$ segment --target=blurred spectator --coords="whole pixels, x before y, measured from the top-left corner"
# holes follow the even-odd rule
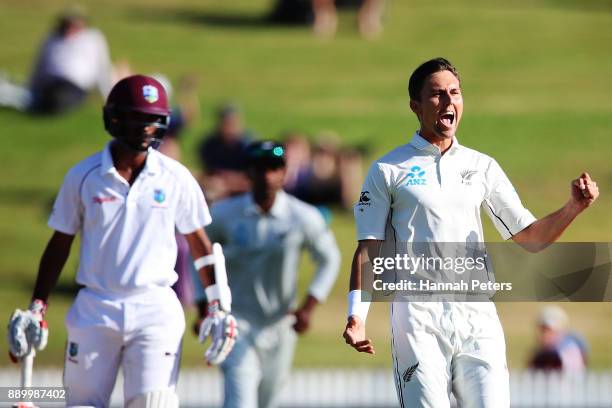
[[[577,333],[568,331],[568,318],[564,310],[557,306],[551,305],[543,308],[538,319],[538,347],[533,356],[530,362],[530,368],[538,370],[556,370],[571,373],[580,373],[584,372],[587,366],[588,352],[588,348],[584,339]]]
[[[360,33],[364,38],[373,39],[380,35],[382,31],[382,16],[384,0],[362,0],[359,8],[358,17],[358,25]],[[343,3],[338,0],[312,0],[314,16],[314,23],[313,28],[316,35],[327,37],[333,37],[337,29],[337,22],[338,22],[336,9],[337,3]]]
[[[196,120],[199,113],[200,106],[198,97],[196,92],[197,84],[195,77],[188,75],[182,76],[179,80],[176,95],[173,87],[169,79],[163,74],[156,73],[151,75],[163,85],[170,101],[172,105],[171,112],[170,124],[163,141],[158,150],[177,161],[181,161],[181,154],[179,140],[185,129],[189,127]]]
[[[360,33],[364,38],[372,39],[378,36],[382,31],[382,16],[384,0],[277,0],[269,18],[271,22],[283,24],[313,24],[313,28],[316,35],[324,37],[333,37],[336,33],[338,21],[337,14],[337,8],[358,8],[358,24]]]
[[[309,142],[307,138],[301,134],[296,132],[290,132],[283,137],[284,141],[286,161],[286,173],[284,185],[285,190],[292,193],[295,193],[308,175],[310,169],[311,151]]]
[[[338,163],[339,159],[339,142],[336,136],[332,134],[324,134],[314,146],[311,159],[311,166],[307,178],[305,188],[300,193],[304,195],[304,200],[315,205],[329,205],[342,203],[342,187]]]
[[[199,102],[196,92],[197,86],[194,78],[190,76],[185,76],[180,79],[177,94],[174,96],[174,89],[170,81],[165,75],[158,73],[151,75],[160,82],[166,91],[168,98],[172,103],[170,123],[169,128],[164,137],[163,141],[157,148],[160,152],[180,162],[181,155],[179,139],[186,127],[190,126],[199,111]],[[175,268],[178,278],[177,282],[172,286],[183,306],[189,306],[194,304],[194,290],[191,278],[192,258],[190,254],[187,239],[176,230],[175,235],[177,247],[177,257]]]
[[[217,117],[217,123],[215,129],[206,136],[199,147],[199,156],[204,169],[204,177],[202,181],[208,200],[213,201],[249,191],[250,185],[246,172],[246,166],[245,149],[253,137],[250,132],[244,129],[241,113],[235,105],[227,104],[220,108]]]
[[[337,135],[330,133],[320,135],[319,140],[311,150],[304,137],[294,135],[287,140],[287,162],[288,170],[285,185],[286,191],[307,202],[316,206],[322,206],[339,205],[347,209],[352,207],[359,194],[360,188],[356,174],[361,174],[362,170],[361,154],[355,149],[341,147]]]
[[[269,19],[272,23],[284,24],[285,25],[310,24],[314,21],[311,0],[277,0],[270,14]]]
[[[55,27],[45,40],[40,50],[27,88],[13,83],[5,79],[0,79],[0,105],[38,114],[61,114],[82,104],[90,91],[96,87],[104,98],[119,75],[113,72],[107,44],[103,35],[99,30],[88,27],[85,11],[79,7],[72,7],[60,16]]]
[[[356,176],[363,174],[363,152],[360,148],[350,147],[345,147],[340,151],[339,158],[339,172],[342,189],[342,202],[345,208],[352,210],[354,204],[356,203],[361,191],[361,184]]]

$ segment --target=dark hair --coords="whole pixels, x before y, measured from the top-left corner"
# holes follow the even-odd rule
[[[60,37],[65,37],[68,32],[70,28],[80,23],[86,23],[86,18],[84,15],[76,14],[70,14],[66,13],[59,18],[57,22],[55,31]]]
[[[435,58],[425,62],[418,67],[412,74],[409,80],[409,85],[408,87],[410,99],[416,101],[420,100],[420,94],[426,80],[431,74],[442,71],[450,71],[459,81],[460,79],[459,74],[457,70],[450,61],[440,57],[439,58]]]
[[[247,159],[247,164],[249,167],[272,168],[285,167],[285,149],[283,145],[275,141],[267,140],[265,141],[256,141],[247,146],[245,150],[245,155]]]

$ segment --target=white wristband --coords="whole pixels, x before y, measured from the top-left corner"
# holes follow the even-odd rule
[[[200,257],[194,261],[194,265],[197,271],[202,268],[206,266],[208,266],[214,264],[215,260],[215,256],[214,254],[210,254],[210,255]]]
[[[360,290],[353,290],[348,293],[348,318],[352,315],[358,316],[361,320],[365,323],[370,306],[371,294],[368,292]]]

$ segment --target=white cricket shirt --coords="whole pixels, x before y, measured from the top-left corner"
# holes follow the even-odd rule
[[[385,240],[386,225],[391,226],[396,242],[483,242],[484,238],[479,209],[484,209],[503,238],[508,239],[534,222],[536,218],[523,206],[514,188],[496,161],[488,156],[463,146],[454,137],[452,145],[443,156],[439,149],[425,140],[417,133],[408,144],[400,146],[373,163],[366,178],[359,201],[354,208],[358,240]]]
[[[110,297],[142,292],[150,289],[172,285],[178,279],[174,269],[177,253],[175,237],[175,227],[183,234],[190,233],[209,224],[211,219],[202,191],[190,172],[184,166],[153,149],[149,149],[145,166],[131,187],[120,175],[113,165],[109,142],[103,150],[80,162],[69,171],[57,197],[48,224],[53,229],[71,235],[81,232],[80,260],[76,279],[78,283]]]
[[[221,243],[225,254],[229,285],[232,291],[232,313],[238,317],[248,320],[251,324],[261,326],[276,322],[284,317],[295,305],[299,266],[302,250],[309,252],[316,265],[316,271],[309,287],[309,294],[321,302],[327,297],[336,279],[340,262],[340,256],[335,239],[318,209],[280,190],[269,212],[264,214],[254,201],[251,192],[217,202],[211,208],[213,220],[206,230],[210,240]]]

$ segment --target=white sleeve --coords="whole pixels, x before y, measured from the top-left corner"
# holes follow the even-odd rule
[[[185,168],[185,174],[183,175],[181,197],[179,204],[177,207],[176,226],[178,230],[181,234],[188,234],[206,226],[211,223],[211,216],[202,191],[194,177]]]
[[[323,217],[318,210],[313,208],[311,213],[310,211],[303,213],[309,218],[303,220],[304,229],[306,239],[305,246],[312,257],[317,266],[315,274],[310,284],[308,292],[321,303],[326,299],[336,280],[340,264],[340,253],[333,234],[327,225]]]
[[[495,160],[492,160],[486,173],[486,185],[487,191],[482,206],[490,218],[503,239],[507,240],[537,220],[523,205],[515,189],[499,165]]]
[[[387,223],[387,219],[391,205],[391,199],[390,184],[384,171],[381,167],[379,163],[375,163],[371,166],[367,175],[361,191],[359,200],[354,207],[354,213],[357,229],[357,240],[385,240],[385,228]]]
[[[75,235],[80,230],[82,223],[83,208],[80,197],[80,186],[82,177],[79,177],[79,173],[73,169],[66,174],[61,188],[55,200],[51,214],[48,220],[48,226],[53,229],[60,232],[71,235]]]

